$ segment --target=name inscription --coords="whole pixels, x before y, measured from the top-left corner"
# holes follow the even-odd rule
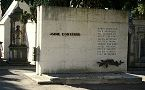
[[[80,33],[50,33],[51,36],[66,36],[64,37],[69,36],[80,36]]]

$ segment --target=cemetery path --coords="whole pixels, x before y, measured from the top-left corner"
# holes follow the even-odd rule
[[[67,85],[39,85],[35,82],[33,81],[29,78],[24,75],[24,73],[34,72],[34,69],[31,69],[19,67],[10,67],[6,66],[8,67],[0,67],[0,90],[88,90],[84,88],[82,88],[69,86]]]
[[[48,85],[39,85],[35,82],[33,81],[29,78],[24,75],[24,73],[30,72],[34,72],[35,70],[35,68],[26,68],[20,67],[22,68],[14,67],[4,67],[0,66],[0,90],[145,90],[145,82],[143,82],[140,84],[104,84],[90,85],[86,84],[88,85],[56,85],[52,84]],[[142,74],[143,75],[145,75],[144,71]]]

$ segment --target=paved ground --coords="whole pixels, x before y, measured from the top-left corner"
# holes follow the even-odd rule
[[[106,84],[90,85],[41,85],[35,84],[37,83],[33,81],[24,75],[24,73],[31,72],[35,70],[34,68],[24,67],[0,67],[0,90],[145,90],[145,84],[144,82],[140,84]],[[142,71],[138,72],[133,71],[132,73],[136,73],[141,75],[144,76],[145,76],[145,72]]]

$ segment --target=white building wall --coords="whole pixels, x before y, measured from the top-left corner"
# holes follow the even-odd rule
[[[3,57],[4,59],[8,59],[9,55],[9,51],[10,39],[10,26],[9,17],[8,19],[4,24],[0,24],[0,41],[4,42],[3,43]]]
[[[0,20],[2,16],[1,4],[1,1],[0,3]]]
[[[3,24],[0,24],[0,41],[3,42],[2,44],[3,46],[4,47],[4,26]],[[4,58],[4,48],[3,48],[2,54],[2,58]]]
[[[127,57],[128,35],[128,17],[127,13],[122,11],[93,9],[82,9],[54,7],[42,7],[40,11],[42,10],[42,12],[37,14],[41,14],[38,20],[39,26],[37,34],[38,33],[39,34],[37,39],[42,40],[36,45],[40,46],[40,58],[39,63],[40,67],[38,71],[41,71],[41,73],[58,72],[104,72],[121,71],[126,72],[127,70]],[[96,63],[101,60],[105,60],[108,59],[112,59],[119,62],[120,60],[124,62],[123,64],[122,64],[118,67],[111,65],[108,66],[108,68],[102,67],[98,67],[100,66]],[[78,33],[81,35],[79,36],[70,36],[72,35],[67,36],[61,35],[64,33]],[[107,33],[111,34],[113,36],[110,36],[116,39],[113,41],[111,40],[109,41],[107,37]],[[106,45],[107,43],[111,43],[115,42],[116,44],[111,46],[111,45]],[[59,33],[59,35],[50,35],[53,33]],[[98,42],[105,43],[105,45],[100,45],[100,43]],[[107,49],[109,49],[112,47],[116,49],[112,49],[107,51]],[[102,39],[106,39],[104,41],[98,40],[102,38]],[[104,53],[100,55],[100,51]],[[99,31],[103,29],[102,33]],[[105,36],[100,36],[100,35],[104,35]],[[40,23],[42,26],[39,25]],[[106,50],[104,50],[105,47]]]
[[[9,59],[9,52],[10,38],[10,18],[9,18],[5,21],[4,26],[4,32],[5,30],[4,36],[5,34],[4,39],[5,39],[4,42],[4,50],[5,48],[4,53],[4,57],[5,59]]]
[[[41,37],[42,33],[42,6],[38,6],[40,7],[37,7],[37,27],[36,31],[37,29],[36,35],[37,33],[36,37],[36,41],[37,53],[36,67],[36,74],[41,74],[41,70],[40,61],[40,57],[41,45],[41,41],[42,35]]]
[[[28,48],[29,48],[28,51],[28,61],[32,63],[30,64],[35,64],[34,57],[33,58],[34,51],[33,47],[34,49],[36,42],[35,44],[36,32],[36,23],[31,21],[30,19],[26,25],[26,35],[27,39],[26,37],[27,40],[26,40]]]

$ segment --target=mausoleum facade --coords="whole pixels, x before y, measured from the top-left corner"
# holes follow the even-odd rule
[[[128,39],[128,13],[124,11],[109,10],[95,9],[71,8],[59,7],[49,7],[41,6],[37,8],[38,15],[37,13],[37,50],[38,48],[37,57],[37,61],[36,68],[37,74],[46,73],[55,73],[62,72],[60,73],[67,72],[71,73],[74,72],[109,72],[114,72],[112,71],[118,72],[118,71],[122,72],[126,72],[127,70],[127,61]]]

